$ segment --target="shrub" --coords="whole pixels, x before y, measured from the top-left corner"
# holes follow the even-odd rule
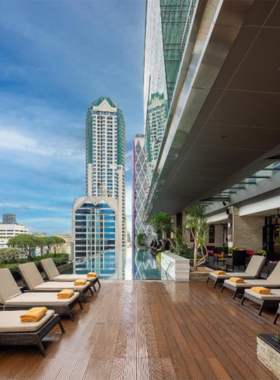
[[[17,262],[18,259],[27,257],[26,256],[26,252],[21,249],[17,248],[4,248],[0,250],[0,264],[6,264],[13,263]]]
[[[57,266],[59,266],[68,263],[69,259],[69,255],[67,254],[58,254],[60,255],[52,254],[45,254],[47,255],[40,256],[36,256],[32,257],[32,261],[33,261],[40,271],[42,270],[40,262],[43,259],[48,258],[52,258]],[[21,277],[18,267],[20,264],[30,262],[28,259],[18,259],[15,263],[11,263],[5,264],[1,263],[0,265],[0,269],[3,268],[9,268],[15,279],[15,280],[19,280]]]
[[[137,246],[140,247],[146,246],[146,241],[147,235],[144,233],[139,233],[138,235],[137,233],[136,240]]]

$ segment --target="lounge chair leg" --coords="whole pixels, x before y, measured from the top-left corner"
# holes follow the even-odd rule
[[[46,357],[46,355],[47,357],[46,352],[42,343],[39,337],[37,335],[36,339],[37,341],[37,345],[42,355],[42,356]]]
[[[69,311],[69,316],[72,322],[74,322],[74,319],[72,311]]]
[[[95,285],[93,284],[94,291],[97,292]]]
[[[216,279],[214,286],[215,289],[218,282]]]
[[[222,285],[221,292],[222,294],[224,290],[224,285]]]
[[[245,301],[245,295],[243,295],[241,303],[241,305],[243,305]]]
[[[209,280],[209,276],[206,281],[206,284],[208,284]]]
[[[274,324],[278,323],[277,322],[277,320],[279,316],[278,312],[277,310],[273,323]]]
[[[236,289],[233,296],[233,300],[235,300],[237,293],[238,290]]]
[[[78,303],[80,307],[81,310],[83,310],[83,306],[81,302],[82,301],[78,301]]]
[[[100,287],[101,289],[101,284],[98,278],[99,289]]]
[[[61,320],[58,322],[58,323],[60,327],[62,333],[65,333],[65,330]]]
[[[263,310],[264,302],[261,304],[261,306],[259,310],[258,315],[261,316]]]
[[[93,292],[91,287],[89,287],[89,290],[91,294],[91,296],[93,296]]]

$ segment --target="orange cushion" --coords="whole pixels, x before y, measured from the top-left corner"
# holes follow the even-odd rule
[[[216,257],[220,258],[224,258],[224,255],[219,254],[215,254]]]

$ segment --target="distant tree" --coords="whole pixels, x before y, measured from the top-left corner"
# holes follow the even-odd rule
[[[62,251],[62,244],[66,243],[64,242],[66,241],[62,238],[57,236],[52,236],[53,240],[54,240],[53,249],[55,254],[63,252]]]
[[[0,250],[0,264],[5,264],[14,263],[20,258],[25,258],[27,254],[26,253],[25,251],[19,248],[4,248]]]
[[[30,259],[32,255],[36,248],[41,246],[41,243],[40,238],[33,235],[27,234],[21,234],[19,235],[14,237],[9,240],[7,244],[10,247],[16,247],[21,249],[25,251],[29,259]]]

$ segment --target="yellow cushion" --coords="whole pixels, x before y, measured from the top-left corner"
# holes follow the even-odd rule
[[[97,273],[93,272],[89,272],[88,274],[87,272],[87,276],[88,278],[97,277]]]
[[[41,319],[43,318],[47,311],[47,308],[45,307],[36,307],[32,308],[20,316],[21,322],[37,322]]]
[[[235,277],[231,277],[229,280],[236,283],[244,283],[244,279],[243,278]]]
[[[85,279],[78,279],[74,282],[74,286],[82,286],[86,284],[87,280]]]
[[[263,287],[252,287],[251,290],[257,293],[262,294],[270,294],[271,292],[271,290],[267,288]]]
[[[70,289],[66,289],[62,290],[59,294],[58,292],[57,297],[59,299],[66,299],[70,298],[74,295],[74,291]]]
[[[213,273],[216,273],[218,275],[226,275],[226,272],[221,270],[217,270]]]

